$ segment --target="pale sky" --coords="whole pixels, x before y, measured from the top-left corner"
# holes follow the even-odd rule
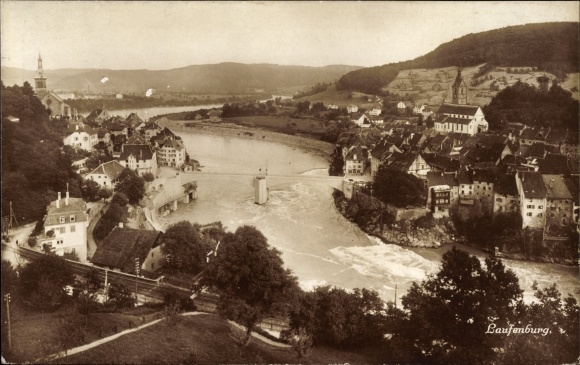
[[[160,2],[50,1],[1,1],[1,65],[34,70],[39,51],[42,55],[45,69],[73,68],[144,69],[170,69],[195,64],[209,64],[229,62],[316,66],[336,64],[375,66],[412,59],[432,51],[440,44],[465,35],[520,24],[559,21],[579,21],[579,2],[346,2]]]

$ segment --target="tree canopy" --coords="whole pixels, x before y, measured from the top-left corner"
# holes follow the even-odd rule
[[[118,181],[116,185],[115,190],[126,195],[128,199],[130,204],[137,205],[143,197],[145,193],[145,180],[132,170],[128,168],[124,168],[118,178]]]
[[[388,204],[392,204],[398,207],[405,207],[410,205],[415,206],[423,206],[426,200],[423,182],[414,176],[402,171],[391,169],[386,166],[381,165],[373,178],[372,187],[374,196],[383,202]]]
[[[162,252],[167,258],[166,267],[189,273],[198,274],[206,265],[206,255],[211,249],[210,239],[202,235],[198,227],[187,221],[181,221],[170,226],[162,236]]]
[[[65,291],[65,286],[74,284],[74,277],[72,271],[64,259],[55,255],[44,255],[26,265],[22,271],[20,277],[22,293],[29,304],[37,308],[48,310],[53,309],[61,304]]]
[[[247,330],[247,341],[253,328],[266,316],[283,311],[295,293],[299,290],[296,279],[289,270],[283,268],[283,263],[278,250],[270,247],[262,233],[252,226],[242,226],[233,233],[229,233],[225,235],[220,245],[217,256],[209,262],[203,278],[202,283],[210,286],[216,289],[220,295],[219,311],[222,316],[235,321],[245,326]]]

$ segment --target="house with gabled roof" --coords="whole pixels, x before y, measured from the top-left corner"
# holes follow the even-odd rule
[[[543,179],[541,174],[537,172],[520,172],[516,174],[516,183],[520,200],[520,210],[522,218],[522,228],[528,227],[535,228],[544,228],[545,224],[546,200],[547,194]]]
[[[400,153],[393,153],[392,157],[394,157],[388,165],[390,168],[405,172],[420,178],[425,179],[427,173],[430,169],[429,165],[425,161],[421,154],[417,152],[412,152],[408,152]]]
[[[136,265],[134,264],[138,261],[140,270],[154,271],[162,267],[165,261],[165,257],[161,250],[161,232],[153,230],[145,230],[119,227],[115,227],[103,241],[98,245],[92,260],[93,265],[113,270],[135,275]]]
[[[144,135],[146,140],[150,141],[152,137],[155,137],[162,129],[156,122],[152,121],[150,121],[143,126],[139,128],[139,132],[143,135]]]
[[[573,212],[574,210],[574,205],[573,194],[569,191],[563,175],[545,174],[542,177],[546,191],[546,200],[547,204],[546,213],[546,227],[550,229],[550,226],[567,226],[574,222]]]
[[[81,122],[69,121],[67,127],[67,135],[63,139],[63,143],[76,149],[82,149],[86,151],[92,151],[93,147],[98,143],[98,135],[97,131]]]
[[[363,175],[364,173],[368,158],[367,153],[368,152],[358,145],[352,145],[344,160],[345,164],[344,170],[345,174],[356,175]]]
[[[92,110],[86,118],[89,122],[95,124],[99,125],[103,123],[106,120],[111,118],[112,117],[107,110],[103,108],[104,109],[96,109]]]
[[[543,159],[538,162],[538,171],[543,174],[560,175],[566,175],[570,174],[569,158],[560,154],[547,153],[544,159]]]
[[[167,166],[179,168],[185,163],[186,157],[186,149],[181,140],[166,137],[163,142],[160,143],[157,152],[158,166]]]
[[[158,166],[156,153],[149,144],[137,144],[133,145],[125,144],[122,145],[120,154],[117,160],[121,165],[137,172],[140,176],[149,172],[156,176]]]
[[[87,259],[87,229],[89,221],[87,211],[86,203],[80,198],[70,198],[67,190],[65,199],[61,199],[61,194],[59,191],[57,200],[50,203],[47,209],[47,213],[44,219],[44,234],[38,237],[39,243],[41,247],[46,247],[61,256],[65,253],[76,253],[83,264]]]
[[[112,160],[104,163],[99,166],[84,177],[85,180],[91,180],[96,182],[103,188],[114,190],[115,185],[118,181],[118,178],[125,167],[116,160]]]
[[[386,161],[386,159],[394,153],[402,153],[402,151],[396,147],[393,143],[388,142],[387,139],[383,139],[376,144],[376,145],[371,151],[370,156],[371,154],[371,176],[373,176],[378,170],[381,164]]]

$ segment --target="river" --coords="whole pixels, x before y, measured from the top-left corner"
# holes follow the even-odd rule
[[[346,219],[335,209],[331,194],[333,189],[318,181],[309,181],[271,186],[269,201],[264,205],[255,205],[251,178],[240,176],[221,177],[213,175],[198,175],[198,199],[189,204],[180,204],[178,210],[163,218],[168,224],[186,220],[203,224],[221,220],[230,232],[243,225],[254,225],[267,237],[269,244],[281,251],[285,265],[293,271],[304,289],[310,289],[317,285],[329,284],[346,288],[366,287],[377,291],[384,300],[394,300],[396,286],[398,303],[413,282],[425,279],[427,275],[438,271],[442,254],[451,246],[435,249],[407,248],[389,244],[384,244],[362,232],[357,226]],[[180,132],[189,155],[201,163],[203,172],[244,173],[256,173],[267,168],[270,174],[326,174],[328,163],[323,154],[272,142],[251,140],[234,137]],[[504,260],[505,264],[517,274],[527,302],[533,298],[532,284],[535,279],[541,288],[556,282],[563,293],[570,293],[580,299],[579,288],[578,268],[560,265]],[[467,247],[462,247],[483,260],[486,256],[477,250]]]
[[[207,104],[191,106],[160,107],[133,109],[120,109],[108,110],[109,114],[113,116],[120,116],[125,118],[132,113],[136,113],[141,119],[146,120],[152,117],[159,115],[194,111],[204,109],[221,108],[224,103],[218,104]],[[290,98],[292,97],[290,96],[273,95],[272,99],[279,97],[283,99]],[[89,112],[81,114],[85,117],[91,113]],[[268,99],[260,100],[260,102],[264,102]]]

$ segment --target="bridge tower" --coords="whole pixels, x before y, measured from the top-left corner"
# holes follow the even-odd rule
[[[266,177],[263,175],[259,175],[261,176],[256,176],[254,180],[255,196],[255,203],[261,205],[266,203],[268,199],[268,194],[269,192],[267,186]]]

